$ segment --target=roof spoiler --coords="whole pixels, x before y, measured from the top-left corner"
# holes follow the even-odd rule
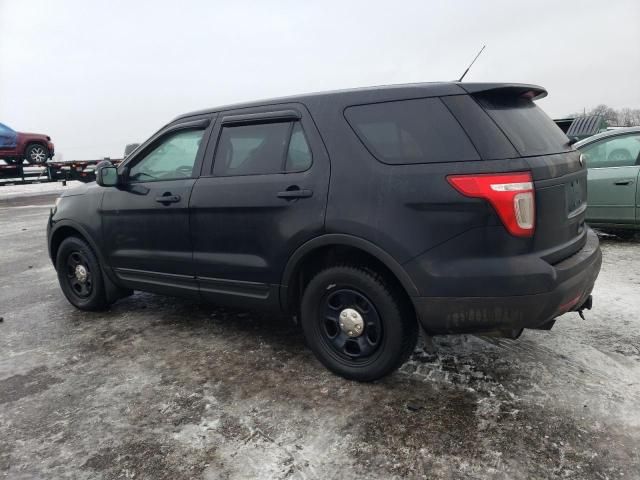
[[[538,100],[547,96],[547,91],[542,87],[536,85],[522,84],[488,83],[458,83],[459,86],[470,94],[488,93],[503,94],[509,96],[525,96],[533,100]]]

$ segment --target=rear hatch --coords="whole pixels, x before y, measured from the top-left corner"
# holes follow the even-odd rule
[[[547,95],[543,88],[527,85],[474,84],[460,84],[470,95],[443,97],[445,103],[456,117],[471,139],[483,160],[495,160],[520,157],[529,167],[535,190],[535,226],[531,247],[551,264],[561,261],[579,250],[586,240],[584,219],[586,210],[587,172],[580,160],[580,153],[571,147],[568,139],[558,126],[533,101]]]

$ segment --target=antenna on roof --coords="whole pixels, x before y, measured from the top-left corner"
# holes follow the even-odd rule
[[[458,82],[461,82],[477,59],[483,51],[485,49],[486,45],[483,45],[479,52],[478,53],[470,64],[459,79]]]

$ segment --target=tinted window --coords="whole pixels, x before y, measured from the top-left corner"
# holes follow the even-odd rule
[[[460,123],[482,158],[487,160],[513,158],[518,157],[518,153],[513,146],[491,118],[487,114],[478,104],[473,98],[468,95],[456,95],[441,98]]]
[[[594,168],[630,166],[636,165],[640,160],[640,134],[634,134],[619,136],[603,140],[587,146],[580,149],[583,154],[586,161],[587,167]]]
[[[475,96],[485,110],[508,137],[521,156],[544,155],[572,150],[568,143],[568,139],[562,131],[532,100],[525,97],[501,94],[486,94]]]
[[[292,132],[287,156],[286,171],[303,171],[309,168],[312,162],[312,156],[311,151],[301,126],[299,122],[296,122]]]
[[[365,146],[382,162],[393,164],[446,162],[479,160],[478,154],[463,130],[440,99],[432,98],[382,103],[350,107],[344,112],[347,120]]]
[[[161,140],[161,142],[148,153],[129,170],[129,179],[135,181],[149,181],[178,179],[191,177],[193,168],[204,130],[184,130],[169,135]]]
[[[299,122],[280,122],[272,123],[222,126],[215,158],[213,173],[217,176],[248,175],[282,173],[286,171],[299,171],[307,169],[311,164],[311,152]]]

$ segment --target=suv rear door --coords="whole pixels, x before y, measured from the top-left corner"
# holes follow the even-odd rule
[[[299,104],[280,104],[271,106],[225,111],[220,113],[207,150],[201,175],[194,187],[190,203],[191,227],[196,273],[202,296],[210,300],[247,306],[278,307],[278,287],[285,264],[292,252],[303,243],[323,232],[330,172],[329,161],[318,133],[306,108]]]
[[[564,133],[533,101],[547,94],[544,90],[534,86],[512,85],[485,89],[482,84],[463,85],[469,92],[471,96],[449,97],[444,101],[453,111],[486,161],[503,157],[506,153],[496,152],[496,146],[507,140],[520,158],[526,163],[531,174],[535,189],[535,229],[531,250],[543,253],[545,259],[552,263],[562,260],[579,250],[586,240],[585,217],[587,194],[587,171],[579,161],[580,153],[573,149]],[[483,132],[489,118],[503,135],[489,136]],[[479,105],[486,114],[485,119],[476,109]],[[485,141],[491,137],[491,144]]]

